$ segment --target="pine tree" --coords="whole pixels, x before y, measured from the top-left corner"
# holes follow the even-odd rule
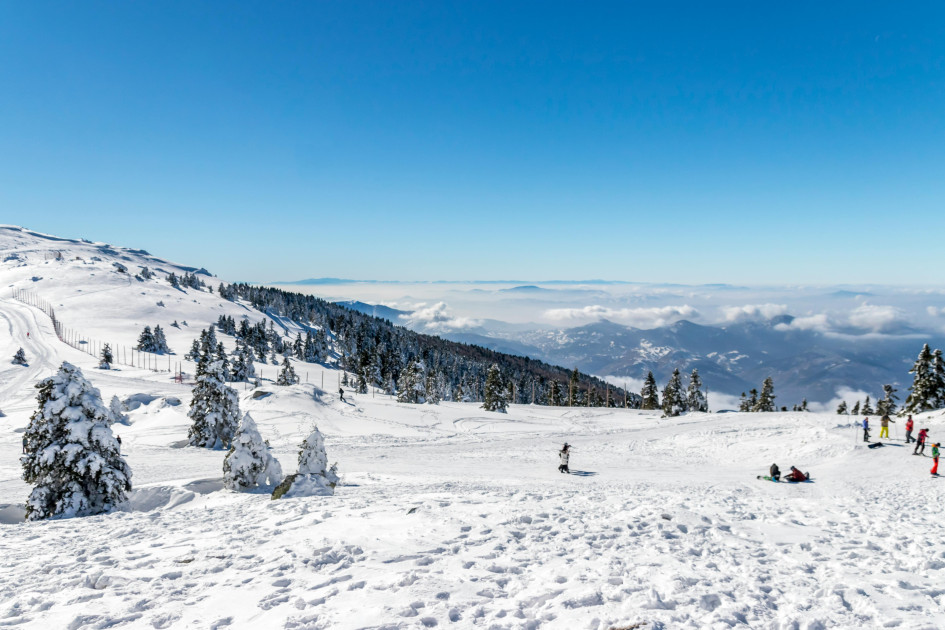
[[[838,405],[837,412],[838,415],[844,415],[848,413],[848,409],[847,404],[845,401],[840,401],[842,402]]]
[[[425,401],[426,388],[425,381],[425,366],[422,361],[416,360],[408,365],[401,373],[397,386],[397,398],[398,402],[418,404]]]
[[[143,330],[139,336],[136,348],[137,350],[145,352],[152,352],[154,347],[154,336],[151,330],[150,326],[145,326]]]
[[[640,408],[643,410],[655,410],[660,408],[658,389],[653,373],[650,370],[645,378],[644,384],[641,390],[642,403]]]
[[[64,362],[55,376],[47,378],[37,384],[39,408],[33,414],[25,435],[27,454],[22,457],[23,479],[34,486],[26,505],[26,518],[30,520],[83,516],[108,512],[126,499],[131,487],[131,471],[119,451],[119,446],[108,425],[108,411],[104,408],[99,391],[86,380],[79,368]]]
[[[665,417],[675,417],[686,411],[686,401],[683,394],[680,373],[677,367],[673,372],[663,391],[662,400],[662,410]]]
[[[774,391],[773,380],[771,377],[767,377],[763,383],[762,390],[753,409],[754,411],[761,412],[772,412],[776,410],[774,403],[775,398]]]
[[[291,364],[289,359],[285,358],[282,365],[282,369],[277,378],[277,385],[286,386],[297,384],[299,380],[294,369]]]
[[[866,395],[866,398],[861,409],[861,413],[864,415],[869,416],[874,414],[874,411],[871,406],[870,397]]]
[[[101,353],[101,362],[100,367],[108,369],[113,362],[113,354],[109,344],[105,343],[103,346]]]
[[[492,411],[505,413],[507,407],[506,390],[500,370],[497,364],[492,364],[489,369],[486,376],[484,399],[482,408],[488,411]]]
[[[860,402],[856,401],[851,411],[851,415],[857,416],[860,415]]]
[[[20,347],[13,356],[12,363],[16,365],[27,365],[27,363],[24,348]]]
[[[800,411],[802,411],[806,412],[808,409],[808,402],[806,398],[804,398],[799,408]]]
[[[426,403],[435,405],[439,404],[441,398],[438,375],[436,372],[431,370],[427,376],[425,386],[425,393]]]
[[[217,449],[229,446],[239,422],[239,414],[238,397],[236,391],[226,385],[225,377],[220,361],[210,361],[203,373],[197,375],[190,409],[188,415],[193,422],[188,434],[189,445]]]
[[[579,394],[580,374],[575,366],[569,378],[568,406],[575,406],[579,404]]]
[[[913,385],[909,388],[910,393],[905,402],[904,413],[919,413],[933,409],[938,395],[933,367],[933,355],[928,344],[925,343],[909,373],[914,374]]]
[[[218,342],[216,348],[216,352],[215,357],[216,361],[220,363],[220,368],[225,378],[230,378],[231,372],[229,361],[222,342]]]
[[[686,399],[687,408],[691,411],[708,412],[708,404],[705,394],[702,390],[702,383],[698,373],[697,369],[693,369],[690,378]]]
[[[896,395],[897,390],[890,384],[884,384],[883,387],[884,397],[877,403],[876,414],[882,416],[890,416],[896,413],[898,397]]]
[[[283,483],[273,492],[272,499],[306,496],[332,495],[339,480],[336,464],[329,467],[323,437],[317,427],[313,427],[313,431],[300,445],[298,460],[298,473],[287,477]]]
[[[933,352],[932,371],[932,387],[933,395],[931,401],[933,408],[938,409],[945,407],[945,360],[943,360],[943,355],[942,350],[937,349]]]
[[[740,397],[739,408],[739,412],[750,412],[751,408],[750,403],[747,397],[745,392],[742,392]]]
[[[754,388],[749,391],[749,397],[747,401],[747,407],[748,411],[754,412],[758,411],[758,390]]]
[[[109,424],[128,424],[128,417],[124,414],[125,408],[121,402],[118,397],[113,395],[108,408],[108,420]]]
[[[269,452],[269,448],[262,438],[250,414],[246,413],[242,419],[223,463],[224,487],[237,491],[250,490],[258,486],[275,486],[282,482],[283,477],[281,467],[278,462]]]
[[[156,325],[153,334],[153,352],[161,354],[170,353],[170,350],[167,344],[164,332],[160,325]]]
[[[557,380],[552,380],[550,385],[549,394],[549,405],[554,406],[561,406],[562,402],[561,387]]]
[[[185,356],[184,358],[190,360],[197,361],[200,355],[200,348],[197,339],[194,339],[190,350]]]

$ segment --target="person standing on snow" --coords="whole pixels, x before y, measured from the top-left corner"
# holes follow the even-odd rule
[[[870,438],[869,431],[869,421],[867,416],[863,421],[863,441],[868,443]]]
[[[558,470],[563,473],[570,473],[569,466],[570,445],[566,442],[559,453],[560,464]]]
[[[910,413],[907,418],[905,426],[906,434],[906,443],[908,444],[915,441],[911,434],[913,430],[914,424]]]
[[[343,388],[339,388],[340,401],[342,402],[346,402],[344,396],[344,392]]]
[[[931,470],[931,474],[938,477],[937,467],[938,469],[939,455],[939,443],[935,443],[932,447],[931,453],[933,460],[933,466]]]
[[[928,435],[928,429],[924,428],[919,431],[915,449],[913,455],[924,455],[925,442],[926,442]]]
[[[895,422],[890,419],[888,415],[883,415],[881,419],[881,427],[880,438],[886,437],[888,440],[889,436],[889,422]]]

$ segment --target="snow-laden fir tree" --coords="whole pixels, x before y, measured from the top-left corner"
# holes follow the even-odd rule
[[[642,401],[641,406],[641,410],[655,410],[660,408],[658,388],[654,377],[652,371],[647,372],[641,392]]]
[[[30,520],[83,516],[108,512],[126,499],[131,487],[131,471],[119,451],[119,446],[108,425],[108,411],[104,408],[99,391],[86,380],[79,368],[64,362],[55,376],[47,378],[37,384],[39,407],[33,414],[25,434],[26,454],[21,459],[24,481],[35,486],[26,503],[26,518]]]
[[[497,364],[493,364],[489,369],[486,376],[483,409],[490,411],[505,413],[507,408],[506,387],[499,368]]]
[[[129,424],[129,420],[125,412],[125,407],[121,402],[117,396],[113,395],[108,408],[108,420],[110,424]]]
[[[837,412],[838,415],[843,415],[848,414],[848,410],[847,403],[844,401],[840,401],[842,402],[838,405]]]
[[[876,414],[882,416],[891,416],[896,412],[897,406],[898,396],[896,396],[897,389],[890,384],[884,384],[883,387],[884,397],[877,403]]]
[[[934,409],[938,409],[945,408],[945,360],[941,349],[937,349],[933,351],[932,372],[932,390],[934,393],[930,402]]]
[[[691,411],[708,412],[708,405],[705,393],[702,390],[703,385],[697,369],[693,369],[691,374],[686,397],[686,402],[687,408]]]
[[[229,446],[239,422],[239,409],[237,392],[226,384],[226,376],[219,361],[209,361],[204,371],[197,375],[190,408],[188,415],[193,423],[189,430],[188,441],[191,446],[218,449]]]
[[[425,386],[425,402],[429,404],[438,405],[441,399],[440,386],[438,375],[435,371],[431,371],[427,376]]]
[[[578,403],[579,388],[580,380],[580,375],[576,367],[575,367],[570,375],[568,385],[568,398],[567,396],[568,406],[576,406]]]
[[[101,359],[100,367],[104,369],[110,369],[111,364],[114,362],[113,358],[113,354],[109,344],[106,342],[103,346],[100,357]]]
[[[870,397],[866,396],[865,400],[860,410],[862,414],[867,416],[872,415],[875,413],[871,405]]]
[[[251,490],[259,486],[275,486],[283,481],[281,466],[269,451],[268,445],[262,438],[252,417],[247,412],[242,419],[223,463],[224,486],[230,490],[241,491]]]
[[[750,404],[745,392],[742,392],[740,397],[739,406],[739,412],[747,412],[751,411]]]
[[[562,402],[561,387],[557,380],[552,380],[549,387],[548,400],[548,404],[552,406],[561,406]]]
[[[776,410],[774,402],[775,398],[774,392],[773,379],[769,376],[764,380],[761,392],[753,409],[753,411],[762,412],[772,412]]]
[[[229,379],[231,375],[231,369],[227,354],[221,341],[216,345],[215,359],[220,363],[222,372],[225,378]]]
[[[677,367],[673,372],[663,391],[662,398],[662,410],[665,417],[674,417],[686,412],[686,400],[682,388],[680,372]]]
[[[154,345],[154,336],[150,326],[146,325],[140,334],[135,349],[146,352],[151,352]]]
[[[857,416],[860,415],[860,404],[857,400],[851,410],[851,415]]]
[[[282,386],[296,385],[299,381],[298,377],[288,358],[285,358],[283,362],[282,367],[278,375],[276,384]]]
[[[758,401],[758,390],[754,388],[749,391],[749,395],[746,406],[748,411],[752,412],[757,411]]]
[[[914,380],[904,406],[903,413],[919,413],[934,409],[940,394],[938,390],[939,388],[933,366],[933,354],[928,344],[925,343],[909,373],[914,374]]]
[[[332,495],[339,480],[336,465],[328,466],[327,454],[324,444],[324,438],[316,426],[300,446],[298,461],[298,474],[290,475],[275,490],[272,495],[273,499],[309,496]]]
[[[153,332],[154,346],[153,352],[161,354],[170,353],[170,350],[168,346],[164,332],[160,325],[156,325]]]
[[[14,355],[12,360],[12,364],[19,365],[27,365],[27,363],[24,349],[21,346]]]
[[[400,377],[397,384],[397,398],[398,402],[419,404],[425,402],[426,389],[425,382],[425,367],[422,361],[416,360],[408,365],[401,373]]]

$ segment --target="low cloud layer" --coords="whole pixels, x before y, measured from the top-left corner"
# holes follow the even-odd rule
[[[819,313],[798,317],[788,324],[779,324],[776,328],[780,330],[809,330],[826,333],[851,333],[900,334],[911,330],[911,325],[902,309],[888,305],[876,305],[865,303],[846,313]]]
[[[598,321],[604,319],[639,328],[654,328],[671,324],[683,319],[693,319],[699,317],[699,312],[690,305],[635,308],[614,308],[597,305],[593,305],[580,308],[569,308],[551,309],[544,312],[544,319],[565,325],[593,321]]]
[[[759,321],[766,321],[778,316],[783,315],[788,313],[787,305],[782,304],[748,304],[740,306],[725,306],[720,309],[726,322]]]
[[[445,302],[439,302],[429,307],[422,303],[415,306],[415,310],[402,318],[409,328],[422,328],[428,331],[444,331],[465,329],[480,326],[480,321],[471,318],[455,316]]]

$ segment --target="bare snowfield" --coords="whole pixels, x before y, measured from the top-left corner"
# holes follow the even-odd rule
[[[297,364],[312,384],[241,390],[241,410],[251,412],[287,473],[295,471],[297,446],[314,423],[324,432],[330,462],[337,462],[343,479],[334,496],[271,501],[267,492],[241,494],[221,489],[223,452],[184,447],[190,387],[172,381],[169,374],[128,367],[100,371],[94,358],[59,341],[43,311],[12,299],[12,288],[29,289],[55,304],[59,318],[97,338],[131,344],[144,324],[162,324],[178,360],[195,336],[221,313],[263,316],[209,293],[172,290],[160,282],[138,282],[109,270],[110,261],[75,260],[76,242],[63,262],[43,258],[34,240],[9,246],[21,254],[13,261],[0,246],[0,439],[0,627],[85,628],[732,628],[945,628],[945,532],[942,481],[929,477],[930,458],[913,457],[901,440],[868,450],[846,416],[807,413],[692,414],[672,419],[632,410],[512,406],[507,414],[487,413],[474,404],[404,405],[382,395],[336,395],[338,372],[323,366]],[[124,511],[88,518],[35,523],[22,522],[28,487],[20,478],[20,439],[35,405],[34,382],[53,373],[64,360],[79,366],[107,401],[114,395],[131,403],[130,426],[114,425],[133,473],[134,490]],[[759,481],[772,462],[810,472],[813,483],[793,484]],[[565,440],[574,445],[570,476],[558,473],[556,451]],[[945,430],[941,411],[917,419],[937,439]],[[30,366],[11,366],[9,358],[22,345]],[[172,319],[189,320],[184,330],[166,328]]]

